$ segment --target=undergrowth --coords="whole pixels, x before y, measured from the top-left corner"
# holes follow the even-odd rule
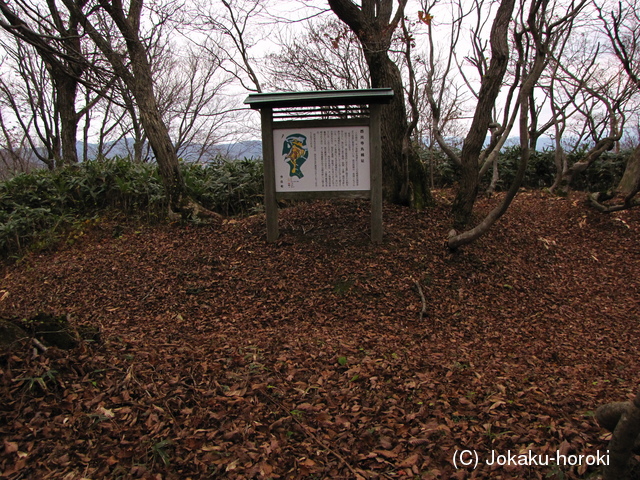
[[[607,191],[616,186],[623,174],[626,163],[632,151],[622,151],[621,153],[605,152],[588,169],[574,177],[570,185],[573,190],[594,192]],[[553,149],[543,151],[532,151],[522,185],[523,187],[536,189],[547,188],[553,185],[556,173],[556,169]],[[460,169],[442,152],[423,149],[419,152],[423,161],[432,169],[434,185],[438,188],[452,187],[459,179]],[[496,189],[500,191],[507,190],[515,177],[520,157],[520,146],[512,146],[506,148],[501,152],[498,163],[499,179]],[[584,158],[586,149],[568,155],[569,166]],[[481,180],[481,188],[487,188],[491,181],[492,169],[490,168]]]
[[[22,255],[27,248],[42,249],[54,245],[68,234],[86,226],[87,221],[111,211],[148,221],[161,221],[166,217],[167,200],[156,164],[135,163],[126,158],[115,158],[85,162],[52,171],[44,170],[20,174],[0,184],[0,255],[7,257]],[[262,161],[247,160],[219,161],[204,165],[183,163],[181,167],[188,194],[207,208],[226,216],[240,216],[254,213],[262,205]]]
[[[0,184],[0,257],[21,256],[27,248],[42,249],[55,245],[64,237],[73,238],[73,232],[82,231],[88,219],[96,219],[110,211],[123,215],[153,222],[165,219],[167,211],[167,200],[156,164],[136,163],[125,157],[84,162],[52,171],[44,170],[20,174]],[[261,209],[263,190],[263,162],[250,159],[227,161],[221,158],[208,164],[181,163],[181,168],[188,194],[206,208],[226,216],[239,216],[251,214]],[[607,152],[588,170],[575,178],[571,185],[574,189],[590,191],[606,191],[618,182],[624,169],[627,152],[616,154]],[[532,152],[523,186],[529,188],[546,188],[553,183],[555,168],[552,151]],[[457,167],[440,153],[422,151],[422,160],[432,166],[435,185],[439,187],[451,186],[456,182],[459,174]],[[509,185],[515,172],[519,155],[519,148],[511,147],[504,150],[499,166],[500,172],[499,190]],[[490,171],[481,182],[488,185]],[[581,154],[574,154],[569,163],[576,161]]]

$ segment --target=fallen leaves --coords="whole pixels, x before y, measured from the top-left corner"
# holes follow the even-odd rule
[[[35,255],[3,271],[2,292],[12,291],[0,304],[2,315],[28,317],[40,311],[71,312],[75,321],[101,326],[103,343],[82,345],[69,353],[52,348],[35,354],[28,344],[0,358],[1,478],[231,478],[532,478],[582,478],[594,473],[596,467],[508,468],[480,464],[477,470],[456,470],[452,462],[456,448],[479,451],[591,454],[605,448],[607,439],[591,415],[597,406],[636,390],[640,345],[627,339],[639,337],[638,211],[610,217],[585,213],[580,204],[534,195],[517,201],[498,229],[460,255],[450,256],[441,247],[448,220],[444,208],[420,212],[385,206],[385,243],[379,247],[369,243],[368,204],[356,202],[302,204],[282,211],[282,236],[277,245],[265,244],[262,217],[231,221],[219,229],[160,226],[146,228],[144,234],[113,239],[109,226],[88,233],[81,243],[55,253]]]

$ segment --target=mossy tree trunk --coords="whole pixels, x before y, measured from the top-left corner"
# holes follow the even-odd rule
[[[637,454],[640,448],[640,390],[632,402],[615,402],[599,407],[596,412],[596,418],[601,426],[613,433],[608,448],[609,454],[608,463],[604,468],[604,480],[624,480],[629,478],[629,461],[634,453]]]
[[[627,162],[623,176],[620,181],[616,190],[618,194],[625,198],[625,201],[630,201],[637,194],[640,189],[640,145],[632,153]]]

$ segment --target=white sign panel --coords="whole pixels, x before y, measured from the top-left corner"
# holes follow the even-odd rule
[[[284,129],[274,129],[274,153],[276,184],[276,192],[339,191],[370,190],[369,126],[348,126],[339,127]]]

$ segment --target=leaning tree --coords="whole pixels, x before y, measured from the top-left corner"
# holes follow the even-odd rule
[[[518,192],[525,174],[530,152],[530,101],[535,87],[548,63],[551,52],[571,30],[572,22],[585,6],[587,0],[582,0],[561,5],[550,0],[532,0],[528,2],[522,1],[518,8],[517,22],[514,33],[514,45],[517,56],[517,64],[521,70],[517,76],[519,80],[518,94],[520,149],[520,159],[514,179],[501,202],[483,219],[471,229],[461,232],[454,230],[449,234],[448,247],[453,250],[474,241],[486,233],[507,210]],[[462,158],[465,159],[465,149],[473,148],[468,157],[468,165],[463,164],[463,174],[461,183],[454,205],[454,212],[456,223],[464,225],[468,222],[478,190],[478,158],[482,144],[478,142],[483,139],[488,127],[489,115],[477,111],[463,149]],[[494,20],[491,41],[493,53],[489,68],[489,72],[496,57],[498,74],[503,72],[501,63],[507,60],[503,57],[509,53],[506,39],[510,21],[505,17],[509,0],[503,0]],[[493,92],[496,87],[487,72],[482,83],[489,82],[486,88]],[[483,85],[481,86],[479,99],[482,98]],[[513,9],[513,1],[509,9]]]
[[[113,1],[101,0],[90,1],[82,0],[62,0],[71,15],[77,18],[80,26],[106,58],[116,77],[120,79],[133,96],[139,113],[141,122],[156,160],[163,183],[169,199],[170,211],[189,216],[196,215],[212,215],[187,195],[185,185],[179,167],[179,160],[167,126],[162,116],[154,89],[153,71],[143,35],[144,13],[143,0],[130,0],[127,9],[120,0]],[[161,22],[168,22],[172,16],[177,15],[179,7],[171,5],[166,9],[155,8],[155,12]]]

